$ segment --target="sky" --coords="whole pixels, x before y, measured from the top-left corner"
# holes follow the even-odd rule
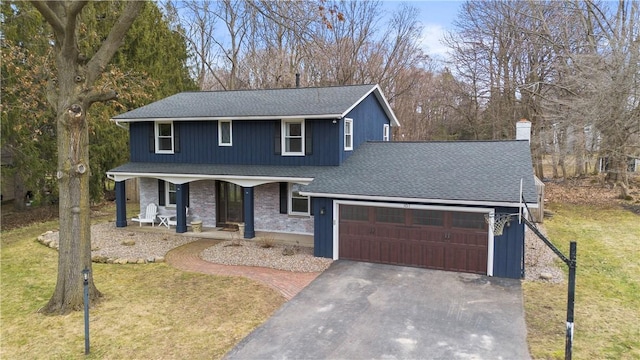
[[[453,30],[453,23],[463,2],[455,0],[445,1],[447,0],[431,1],[403,1],[416,8],[420,11],[418,15],[418,19],[423,28],[421,41],[423,50],[428,54],[435,58],[444,59],[446,56],[446,48],[439,42],[443,37],[445,30]],[[383,0],[383,9],[390,12],[403,3],[402,1],[390,0]]]

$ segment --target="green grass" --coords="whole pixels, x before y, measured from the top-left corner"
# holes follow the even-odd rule
[[[567,255],[570,241],[577,241],[577,266],[575,313],[574,359],[640,359],[640,216],[626,210],[615,208],[598,209],[587,206],[551,204],[550,208],[555,212],[554,217],[545,223],[549,238]],[[553,285],[542,283],[525,282],[524,286],[525,308],[529,336],[528,340],[532,356],[537,359],[564,359],[564,344],[566,313],[567,283]],[[566,266],[562,263],[562,268],[566,271]]]
[[[83,313],[77,312],[64,316],[46,316],[37,312],[48,300],[54,289],[57,270],[57,252],[36,242],[36,237],[47,230],[57,228],[57,222],[48,222],[10,231],[2,232],[0,302],[0,359],[120,359],[124,358],[157,359],[205,359],[220,358],[253,329],[266,320],[285,301],[281,295],[269,288],[247,279],[235,277],[212,276],[183,272],[162,264],[121,265],[93,264],[95,285],[105,296],[90,312],[91,355],[84,357],[84,336]]]

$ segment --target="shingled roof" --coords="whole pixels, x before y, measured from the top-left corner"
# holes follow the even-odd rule
[[[303,188],[303,193],[315,196],[359,199],[376,198],[395,199],[409,201],[413,199],[423,201],[481,204],[516,204],[520,202],[520,184],[522,178],[523,186],[523,194],[528,203],[535,204],[537,200],[530,149],[528,141],[449,141],[447,142],[372,142],[363,144],[340,166],[320,174],[308,185]]]
[[[253,90],[185,92],[174,95],[125,113],[116,116],[111,119],[118,122],[146,121],[160,119],[183,120],[212,120],[227,119],[231,120],[254,119],[273,119],[301,117],[306,118],[342,118],[371,93],[375,94],[394,126],[399,125],[397,119],[383,95],[378,85],[355,85],[349,86]]]

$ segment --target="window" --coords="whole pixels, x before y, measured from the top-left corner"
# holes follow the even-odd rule
[[[413,210],[413,224],[417,225],[434,226],[444,226],[444,212],[440,211],[426,210],[421,210],[415,209],[417,210]]]
[[[304,145],[305,131],[304,120],[282,120],[282,155],[305,155],[305,143]]]
[[[156,122],[155,130],[156,146],[156,153],[174,153],[174,131],[172,122]]]
[[[485,219],[483,214],[479,213],[455,212],[452,213],[453,217],[452,226],[457,228],[478,229],[485,229],[486,223]]]
[[[353,150],[353,119],[348,118],[344,118],[344,151]]]
[[[404,209],[400,208],[375,208],[376,216],[376,221],[378,222],[403,224],[405,222],[405,218]]]
[[[369,221],[369,207],[360,206],[344,205],[340,205],[340,217],[342,220],[363,221]]]
[[[390,141],[390,128],[389,124],[384,124],[383,127],[383,141]]]
[[[219,146],[232,146],[232,121],[218,121],[218,142]]]
[[[170,207],[175,207],[176,205],[176,185],[173,183],[166,181],[165,184],[165,206]]]
[[[310,202],[308,197],[300,195],[299,189],[300,185],[298,184],[289,184],[289,215],[310,215]]]

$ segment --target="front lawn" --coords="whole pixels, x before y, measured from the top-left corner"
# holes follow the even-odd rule
[[[577,241],[577,269],[575,315],[574,359],[640,359],[640,216],[618,207],[600,208],[596,206],[552,204],[549,208],[556,214],[544,223],[549,237],[567,256],[570,241]],[[564,359],[567,286],[566,281],[560,285],[536,282],[525,282],[523,286],[529,345],[533,359]],[[561,267],[566,271],[566,266],[562,263]]]
[[[0,324],[1,330],[0,359],[204,359],[220,358],[252,330],[267,319],[284,302],[284,298],[274,290],[247,279],[236,277],[211,276],[179,271],[164,264],[116,265],[93,264],[96,286],[105,295],[101,303],[90,311],[91,355],[84,357],[84,326],[82,311],[65,316],[43,316],[36,311],[46,304],[54,288],[57,269],[57,252],[35,242],[36,237],[44,231],[57,228],[57,222],[48,222],[2,232],[0,306]]]

